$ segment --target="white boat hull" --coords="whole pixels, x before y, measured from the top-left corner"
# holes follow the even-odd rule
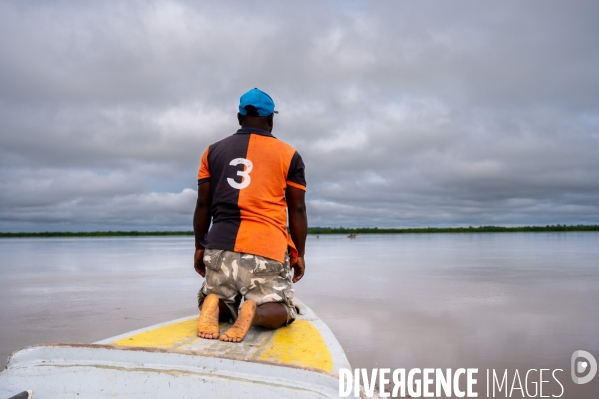
[[[106,398],[110,397],[143,398],[337,398],[339,393],[339,368],[351,368],[343,350],[328,327],[307,307],[299,302],[300,314],[294,323],[276,330],[252,328],[242,343],[233,343],[197,338],[196,331],[197,316],[180,319],[124,334],[92,344],[54,344],[34,346],[16,352],[10,357],[7,367],[0,375],[0,398],[6,398],[28,389],[33,389],[35,398]]]

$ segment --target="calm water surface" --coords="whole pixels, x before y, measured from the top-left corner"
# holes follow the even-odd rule
[[[306,276],[296,287],[296,294],[329,325],[343,346],[353,367],[374,368],[479,367],[479,397],[484,396],[485,369],[525,371],[532,368],[564,369],[556,374],[565,388],[565,398],[599,397],[599,376],[587,385],[574,385],[570,378],[570,356],[577,349],[589,351],[599,360],[599,234],[593,232],[569,233],[438,234],[426,235],[361,235],[352,241],[344,236],[312,236],[308,239]],[[196,313],[196,293],[202,281],[192,267],[193,241],[192,237],[164,237],[120,238],[0,239],[0,358],[4,361],[12,351],[32,344],[48,342],[92,342],[145,326]],[[546,394],[560,394],[559,386],[548,384]],[[512,397],[522,397],[519,390]]]

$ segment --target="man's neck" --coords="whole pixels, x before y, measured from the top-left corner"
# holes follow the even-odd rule
[[[241,127],[237,132],[236,134],[251,134],[253,133],[265,136],[274,137],[271,132],[261,129],[257,128],[253,128]]]
[[[243,129],[257,129],[269,132],[270,133],[272,133],[272,127],[266,124],[242,124],[241,127]]]

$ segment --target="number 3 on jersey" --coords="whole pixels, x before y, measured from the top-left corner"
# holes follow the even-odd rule
[[[252,170],[253,164],[250,160],[242,158],[236,158],[231,161],[228,165],[235,166],[240,164],[244,164],[246,166],[245,170],[241,171],[237,171],[237,175],[242,177],[242,183],[237,183],[233,178],[227,178],[227,182],[234,188],[240,190],[247,187],[251,181],[249,174]]]

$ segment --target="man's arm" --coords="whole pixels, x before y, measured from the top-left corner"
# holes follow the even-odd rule
[[[305,245],[307,233],[307,216],[305,202],[305,191],[291,186],[287,186],[286,191],[286,198],[288,209],[290,234],[298,252],[298,260],[291,259],[291,266],[294,270],[293,283],[297,282],[303,277],[305,269],[304,255],[305,251]]]
[[[207,181],[200,184],[198,188],[198,198],[196,203],[196,207],[194,212],[193,223],[195,238],[195,244],[194,267],[197,272],[203,277],[205,277],[205,266],[203,262],[204,249],[200,242],[200,237],[207,233],[211,222],[211,215],[210,211],[211,205],[211,185],[209,181]]]

